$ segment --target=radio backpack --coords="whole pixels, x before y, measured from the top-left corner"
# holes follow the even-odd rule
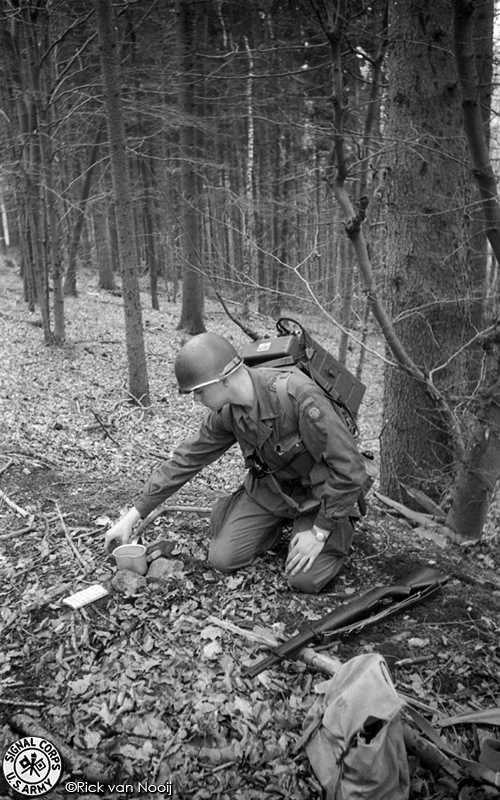
[[[262,366],[278,368],[297,367],[317,383],[330,399],[338,412],[342,416],[353,435],[357,436],[356,416],[366,389],[365,385],[359,380],[324,348],[314,340],[307,330],[300,323],[288,318],[280,318],[276,324],[278,335],[272,338],[264,338],[247,345],[242,352],[243,362],[249,366]]]
[[[295,320],[281,317],[276,324],[278,333],[277,337],[260,339],[244,347],[241,354],[245,365],[289,369],[298,368],[312,379],[326,394],[354,437],[358,436],[356,416],[366,389],[365,385],[323,347],[317,343],[305,328]],[[362,515],[366,515],[366,505],[365,498],[373,482],[376,471],[372,452],[365,451],[360,453],[363,457],[368,478],[358,499],[358,505]],[[282,406],[288,417],[293,419],[293,406],[286,390],[286,386],[277,382],[277,392]]]

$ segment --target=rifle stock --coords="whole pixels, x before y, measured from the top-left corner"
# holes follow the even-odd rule
[[[292,658],[303,648],[316,641],[321,641],[325,634],[330,634],[329,639],[333,638],[334,631],[344,630],[363,620],[368,624],[370,617],[387,601],[396,601],[389,604],[390,613],[397,613],[399,600],[402,608],[407,608],[412,599],[415,603],[434,594],[447,582],[447,577],[430,568],[423,568],[412,573],[398,584],[369,590],[350,602],[341,606],[320,619],[310,624],[291,639],[281,644],[268,656],[256,663],[243,668],[242,673],[248,677],[255,677],[263,671],[273,666],[283,659]]]

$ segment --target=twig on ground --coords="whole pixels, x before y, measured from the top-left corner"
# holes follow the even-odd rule
[[[16,513],[25,518],[30,516],[29,512],[17,505],[14,501],[10,500],[8,496],[0,489],[0,499]]]
[[[85,561],[72,541],[60,510],[58,505],[56,502],[56,509],[60,519],[63,531],[70,547],[73,551],[76,557],[84,567],[85,572],[87,572],[89,568]]]
[[[97,413],[92,409],[90,409],[95,418],[99,425],[101,427],[105,434],[116,446],[121,447],[120,443],[110,434],[107,428],[108,426],[102,421]]]
[[[395,662],[393,666],[396,667],[415,665],[431,661],[436,657],[432,654],[415,657],[410,657],[399,660]]]
[[[42,456],[32,452],[19,449],[20,450],[15,450],[10,448],[2,452],[3,455],[8,455],[21,456],[28,459],[42,464],[44,463],[51,467],[54,467],[60,469],[60,464],[50,458],[46,456]]]
[[[5,465],[0,468],[0,475],[7,471],[11,466],[15,463],[13,459],[9,459],[9,460]]]
[[[141,414],[140,421],[142,422],[143,417],[144,413],[147,409],[142,402],[144,395],[138,398],[133,395],[129,390],[125,388],[125,393],[129,396],[130,400],[135,406],[141,410]]]
[[[36,526],[31,525],[24,528],[18,529],[11,532],[10,533],[0,534],[0,540],[4,540],[17,537],[17,536],[25,534],[36,530]]]
[[[76,632],[75,619],[75,615],[72,615],[70,619],[71,635],[71,641],[74,652],[78,652],[78,646],[76,640]]]
[[[72,749],[57,733],[45,729],[36,719],[24,714],[15,714],[9,721],[10,725],[23,736],[44,738],[55,746],[64,760],[71,774],[79,774],[84,775],[86,779],[93,781],[111,782],[118,767],[116,763],[104,762],[98,754],[94,753],[90,756]]]
[[[44,702],[36,701],[29,701],[22,699],[8,699],[0,698],[0,705],[5,705],[21,707],[42,707],[46,704]]]

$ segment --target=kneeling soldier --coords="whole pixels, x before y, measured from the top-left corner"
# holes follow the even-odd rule
[[[198,432],[181,443],[170,459],[153,472],[132,508],[106,534],[106,550],[116,538],[124,544],[130,540],[134,525],[170,497],[204,467],[214,462],[237,442],[249,469],[243,485],[233,494],[218,501],[211,514],[210,564],[218,571],[230,572],[249,565],[257,555],[273,548],[280,537],[284,520],[292,520],[292,536],[285,568],[290,587],[300,592],[317,593],[339,572],[352,542],[354,521],[359,517],[357,501],[366,477],[363,461],[352,435],[326,395],[315,382],[297,369],[250,368],[245,365],[230,342],[219,334],[203,333],[194,337],[179,350],[174,367],[180,393],[190,393],[209,410]]]

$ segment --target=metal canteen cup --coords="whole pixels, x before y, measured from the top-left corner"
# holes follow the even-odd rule
[[[118,547],[113,550],[113,557],[114,555],[119,570],[129,570],[141,575],[146,575],[148,567],[146,553],[146,546],[138,544],[125,544]]]

